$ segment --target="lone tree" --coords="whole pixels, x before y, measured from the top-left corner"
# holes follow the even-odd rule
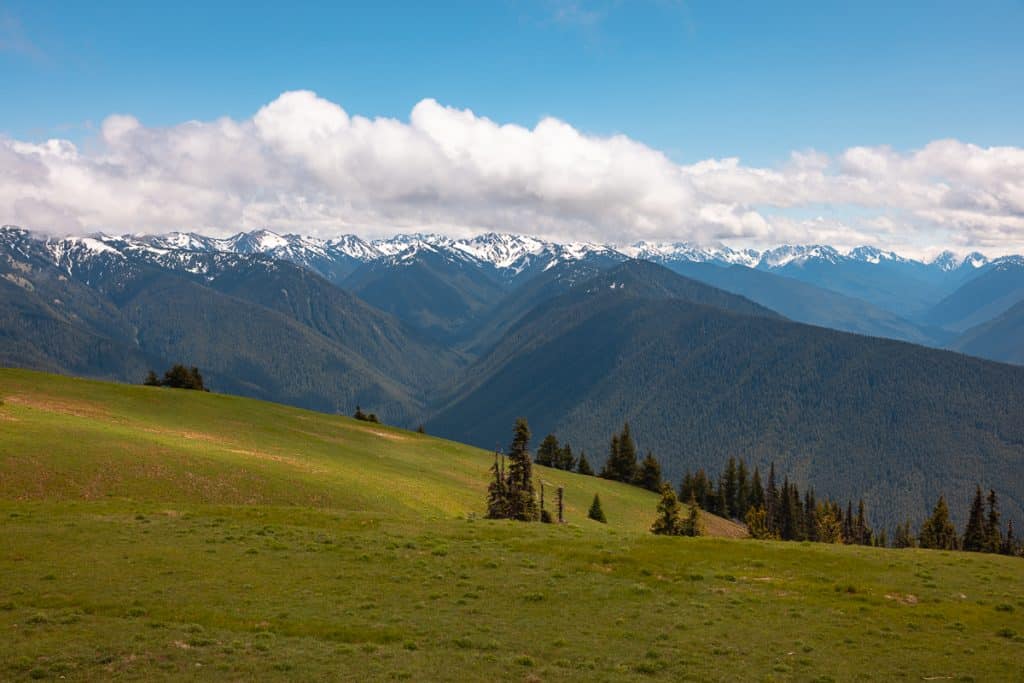
[[[666,483],[661,487],[661,498],[657,507],[657,516],[651,528],[652,533],[660,535],[679,535],[682,530],[680,516],[680,505],[673,487]]]
[[[956,531],[949,518],[949,511],[944,496],[940,496],[931,516],[922,526],[919,536],[920,548],[953,550],[957,548],[958,539]]]
[[[591,505],[588,512],[588,518],[601,523],[608,523],[602,508],[598,494],[595,494]]]

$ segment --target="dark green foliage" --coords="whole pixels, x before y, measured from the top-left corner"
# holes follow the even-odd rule
[[[762,506],[749,508],[744,518],[744,521],[752,538],[759,539],[767,539],[775,537],[769,525],[767,510]]]
[[[958,543],[957,533],[950,520],[948,508],[944,496],[940,496],[931,516],[923,524],[919,534],[919,544],[921,548],[952,550],[957,549]]]
[[[679,535],[682,530],[680,515],[681,508],[674,490],[672,486],[666,483],[661,487],[661,497],[657,506],[657,516],[651,528],[652,533],[662,535]]]
[[[976,487],[976,492],[971,506],[967,524],[962,541],[962,550],[979,552],[984,549],[986,542],[986,533],[984,515],[984,503],[980,485]]]
[[[548,434],[544,439],[538,448],[535,460],[536,464],[548,467],[554,467],[557,461],[560,457],[560,446],[558,440],[554,434]]]
[[[651,491],[656,491],[660,490],[662,484],[661,469],[658,460],[654,457],[652,453],[648,452],[640,465],[637,475],[636,484]]]
[[[542,509],[540,515],[540,519],[541,523],[550,524],[554,521],[550,511],[546,509]]]
[[[852,542],[861,545],[871,545],[873,532],[867,522],[864,500],[860,499],[856,518],[853,524],[854,537]]]
[[[203,378],[197,367],[193,366],[189,368],[179,364],[175,364],[165,372],[162,379],[158,379],[153,371],[149,371],[143,383],[144,385],[204,391],[210,391],[205,387]]]
[[[601,523],[607,523],[607,520],[602,508],[598,494],[595,494],[591,505],[588,511],[588,518]]]
[[[985,524],[985,541],[983,549],[985,552],[996,553],[1000,552],[1003,542],[1001,528],[1000,516],[997,496],[994,490],[990,489],[987,499],[988,507],[988,513]]]
[[[757,508],[764,507],[765,503],[765,492],[761,480],[759,469],[755,466],[754,472],[750,486],[749,501],[748,506]]]
[[[424,425],[421,422],[417,427],[416,431],[420,434],[426,434]]]
[[[581,452],[579,459],[577,463],[577,472],[582,475],[593,476],[594,472],[589,462],[586,457],[585,452]]]
[[[722,515],[731,518],[738,518],[740,513],[738,507],[738,484],[736,462],[734,457],[730,457],[728,461],[720,483],[725,504]]]
[[[507,478],[507,492],[509,517],[521,521],[536,521],[539,515],[532,475],[532,462],[529,452],[530,429],[525,418],[518,418],[515,425],[513,439],[509,450]]]
[[[504,456],[496,452],[494,462],[491,468],[492,477],[488,487],[487,508],[486,517],[492,519],[506,519],[510,516],[506,476],[504,462]]]
[[[612,436],[609,449],[609,455],[600,475],[604,478],[627,483],[632,483],[636,481],[638,468],[636,447],[631,435],[629,424],[625,423],[621,433]]]
[[[576,460],[573,454],[572,449],[570,444],[566,443],[558,452],[557,456],[555,459],[554,466],[559,469],[566,471],[572,471],[576,465]]]
[[[901,524],[897,525],[893,539],[893,548],[911,548],[916,546],[916,539],[911,529],[911,524],[909,520]]]
[[[361,407],[357,405],[356,409],[352,417],[357,420],[375,423],[379,423],[379,419],[375,413],[366,413],[362,411]]]
[[[1013,521],[1009,519],[1007,526],[1007,532],[1001,550],[1002,554],[1007,555],[1015,555],[1019,554],[1018,542],[1015,536]]]

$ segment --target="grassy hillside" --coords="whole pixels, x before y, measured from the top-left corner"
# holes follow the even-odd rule
[[[647,491],[543,469],[541,477],[567,485],[570,524],[562,526],[488,521],[466,514],[480,509],[489,456],[479,450],[407,432],[235,397],[106,384],[2,369],[0,389],[0,680],[93,680],[652,680],[1011,680],[1019,676],[1024,647],[1024,575],[1020,559],[957,553],[883,550],[714,538],[661,538],[645,533],[655,500]],[[582,518],[592,492],[599,490],[611,523],[605,527]]]
[[[408,431],[239,397],[102,383],[19,370],[0,370],[0,500],[99,500],[125,497],[136,501],[260,505],[287,505],[382,513],[414,518],[483,515],[492,453]],[[537,467],[538,478],[566,488],[566,515],[575,522],[584,519],[594,493],[599,494],[612,527],[644,532],[652,520],[657,497],[647,491],[596,478]],[[735,535],[738,528],[723,520],[713,520],[712,531]]]

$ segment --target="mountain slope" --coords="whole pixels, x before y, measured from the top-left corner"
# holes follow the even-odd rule
[[[1024,508],[1024,370],[897,342],[851,335],[789,322],[772,315],[752,315],[740,305],[728,311],[682,299],[656,296],[656,287],[637,297],[608,286],[617,278],[614,270],[535,309],[486,356],[469,368],[467,381],[427,427],[432,432],[484,446],[491,445],[502,424],[520,414],[529,418],[540,434],[552,431],[601,460],[611,432],[629,420],[642,450],[654,449],[670,478],[678,478],[686,468],[708,467],[717,471],[729,456],[742,456],[765,471],[771,462],[802,484],[812,483],[822,493],[840,498],[864,495],[877,520],[891,525],[906,515],[921,515],[943,491],[957,503],[973,488],[975,479],[1000,484],[1006,514],[1020,518]]]
[[[948,336],[939,330],[925,329],[872,304],[794,279],[742,266],[722,267],[708,263],[681,262],[677,261],[665,265],[675,272],[706,283],[732,293],[746,297],[795,321],[858,334],[895,339],[931,346],[941,345]]]
[[[1018,302],[1024,300],[1024,262],[1017,259],[1005,259],[993,263],[977,276],[935,305],[924,318],[928,323],[957,332],[963,332],[975,326],[997,317]]]
[[[1024,366],[1024,301],[1020,301],[997,317],[968,330],[954,342],[952,348],[973,356]]]

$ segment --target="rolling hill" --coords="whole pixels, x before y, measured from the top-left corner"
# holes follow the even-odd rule
[[[1020,301],[1024,300],[1024,265],[1018,257],[992,263],[983,273],[972,279],[935,305],[927,314],[926,321],[930,324],[958,332],[962,332],[995,318]]]
[[[706,538],[666,538],[646,533],[656,498],[649,491],[538,467],[538,477],[566,487],[568,525],[479,520],[490,453],[399,429],[232,396],[111,384],[11,369],[0,372],[0,624],[7,636],[0,647],[0,676],[6,680],[497,680],[649,680],[770,678],[785,680],[842,679],[851,671],[871,671],[880,678],[965,678],[1008,681],[1018,674],[1024,588],[1017,558],[977,554]],[[600,493],[610,524],[602,525],[582,517],[593,491]],[[735,535],[735,526],[711,518],[713,528]]]
[[[1024,370],[894,341],[847,334],[786,321],[749,301],[694,282],[647,262],[629,262],[538,306],[469,370],[436,416],[426,424],[431,432],[482,446],[492,445],[506,423],[519,414],[528,417],[539,433],[554,432],[600,461],[611,433],[628,420],[642,450],[653,449],[669,478],[678,479],[686,468],[720,470],[729,456],[742,457],[766,470],[770,462],[804,486],[809,482],[821,492],[844,499],[864,496],[875,522],[890,527],[905,517],[920,518],[942,492],[952,499],[954,509],[963,509],[976,481],[1000,487],[1006,515],[1021,519],[1024,508],[1024,424],[1019,407],[1024,404]],[[706,297],[679,295],[686,291],[716,294]]]

